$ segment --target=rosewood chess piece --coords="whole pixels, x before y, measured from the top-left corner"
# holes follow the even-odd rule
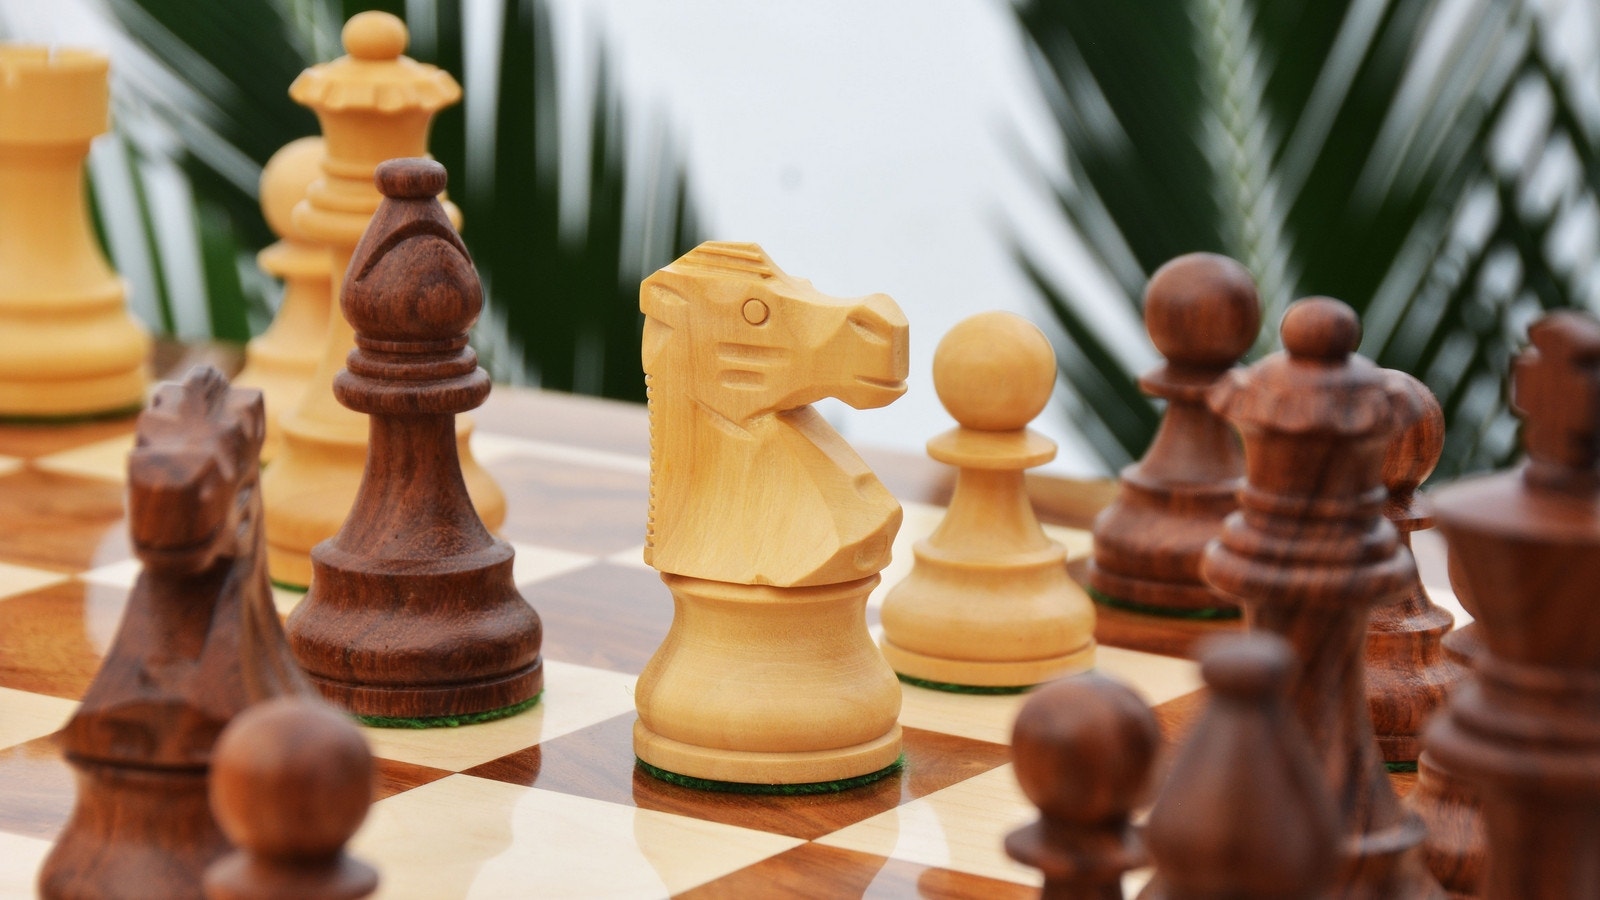
[[[857,300],[838,300],[783,272],[754,244],[706,242],[644,281],[640,306],[646,317],[641,353],[650,403],[651,478],[645,561],[657,569],[674,596],[675,614],[668,635],[637,681],[634,751],[650,773],[710,788],[715,781],[767,786],[806,784],[828,791],[891,771],[901,754],[900,685],[867,633],[865,608],[901,522],[901,507],[857,455],[809,404],[830,395],[858,408],[882,407],[904,394],[908,360],[908,324],[893,300],[880,294]]]
[[[1426,723],[1462,675],[1462,668],[1444,652],[1441,641],[1454,624],[1450,613],[1431,602],[1419,576],[1413,578],[1405,595],[1396,603],[1375,605],[1370,614],[1365,655],[1367,698],[1380,751],[1387,763],[1414,762],[1420,754],[1420,735]],[[1388,370],[1397,391],[1410,392],[1421,406],[1422,416],[1395,436],[1384,457],[1383,478],[1387,493],[1384,513],[1409,551],[1412,532],[1433,526],[1431,503],[1416,491],[1437,463],[1443,445],[1445,421],[1441,407],[1426,386],[1406,373]]]
[[[1157,270],[1146,290],[1144,320],[1151,339],[1167,362],[1139,379],[1145,393],[1167,401],[1162,423],[1142,460],[1123,469],[1117,499],[1097,516],[1093,525],[1094,553],[1088,567],[1088,586],[1099,601],[1153,614],[1208,618],[1237,616],[1237,607],[1203,583],[1198,567],[1204,546],[1220,532],[1223,519],[1237,507],[1236,493],[1243,485],[1244,461],[1238,438],[1228,423],[1205,406],[1206,391],[1235,366],[1259,335],[1261,310],[1252,278],[1240,264],[1226,257],[1198,252],[1176,258]]]
[[[303,137],[284,146],[265,164],[260,179],[261,208],[267,224],[280,239],[256,256],[261,271],[283,281],[284,290],[278,312],[267,331],[246,344],[246,365],[233,380],[234,385],[255,387],[262,391],[266,407],[267,433],[262,452],[262,464],[272,461],[283,441],[279,419],[298,405],[323,355],[323,345],[327,337],[333,287],[331,254],[326,246],[313,242],[293,223],[292,210],[305,197],[307,188],[320,175],[325,143],[321,137]]]
[[[1485,854],[1481,804],[1473,784],[1436,759],[1424,743],[1417,765],[1417,778],[1412,792],[1406,797],[1405,805],[1420,817],[1428,831],[1423,846],[1424,858],[1436,878],[1456,898],[1478,897]],[[1454,595],[1474,621],[1445,635],[1441,642],[1445,656],[1466,674],[1483,648],[1476,604],[1470,594],[1459,564],[1452,554],[1450,558],[1449,579]]]
[[[1161,736],[1153,713],[1129,687],[1094,673],[1083,673],[1038,688],[1019,711],[1011,737],[1015,774],[1027,798],[1040,809],[1040,819],[1007,835],[1004,848],[1013,859],[1041,870],[1045,878],[1042,900],[1123,900],[1122,876],[1147,864],[1146,852],[1129,818],[1145,792]]]
[[[1338,814],[1310,744],[1286,702],[1295,662],[1292,651],[1285,640],[1266,632],[1214,636],[1200,650],[1201,674],[1211,691],[1210,702],[1179,751],[1145,828],[1145,839],[1157,871],[1140,900],[1321,900],[1337,869],[1340,833]]]
[[[1481,800],[1487,851],[1481,885],[1483,900],[1548,900],[1595,896],[1600,890],[1600,616],[1595,615],[1595,590],[1600,581],[1600,322],[1580,312],[1555,312],[1530,327],[1531,346],[1515,360],[1511,402],[1524,421],[1525,463],[1515,472],[1461,481],[1435,493],[1437,520],[1481,622],[1484,647],[1474,661],[1473,673],[1459,686],[1427,734],[1428,752],[1446,767],[1472,783]]]
[[[1444,896],[1415,851],[1423,836],[1420,821],[1404,812],[1383,768],[1366,700],[1363,654],[1370,606],[1399,601],[1415,577],[1415,563],[1382,513],[1384,455],[1395,434],[1423,414],[1414,396],[1396,391],[1382,369],[1354,353],[1361,325],[1350,307],[1329,298],[1310,298],[1291,305],[1280,327],[1285,350],[1224,378],[1209,393],[1211,408],[1235,424],[1244,439],[1247,476],[1238,511],[1227,518],[1218,542],[1209,545],[1200,569],[1207,582],[1244,605],[1247,626],[1286,636],[1304,665],[1290,692],[1291,705],[1317,751],[1320,768],[1338,802],[1343,846],[1333,896],[1343,898],[1432,898]]]
[[[234,716],[256,701],[311,691],[289,654],[270,593],[263,552],[257,459],[264,430],[260,393],[230,389],[220,372],[205,366],[191,371],[182,383],[161,384],[138,422],[137,443],[129,458],[129,517],[132,543],[144,567],[130,595],[118,634],[81,704],[58,737],[78,783],[77,803],[40,873],[40,892],[47,898],[146,896],[198,899],[204,868],[229,848],[207,806],[206,787],[216,737]]]
[[[1024,471],[1055,458],[1055,443],[1027,427],[1049,402],[1057,374],[1054,354],[1046,337],[1031,322],[1010,313],[993,312],[974,315],[955,326],[939,343],[932,366],[939,399],[959,425],[927,442],[928,455],[959,470],[947,513],[935,533],[914,546],[915,562],[910,574],[887,594],[882,605],[883,655],[902,678],[935,688],[1017,690],[1093,666],[1095,648],[1093,603],[1067,573],[1065,548],[1042,532],[1024,485]]]
[[[376,165],[388,159],[422,157],[427,153],[427,133],[433,114],[460,99],[460,87],[447,72],[402,56],[409,39],[405,24],[389,13],[370,11],[351,17],[342,34],[348,56],[305,70],[288,89],[292,99],[316,111],[327,145],[321,173],[293,214],[293,225],[308,237],[329,247],[337,285],[342,282],[356,247],[382,198],[371,182]],[[321,359],[299,405],[279,418],[285,443],[262,479],[267,511],[269,567],[276,582],[304,588],[310,584],[312,547],[336,533],[352,508],[367,455],[367,417],[338,403],[332,385],[354,345],[352,327],[341,315],[332,313]],[[473,506],[491,531],[504,521],[506,500],[492,478],[473,459],[468,441],[473,426],[467,416],[456,419],[457,452]],[[459,212],[450,204],[445,206],[452,222],[459,222]]]
[[[92,139],[108,130],[109,101],[108,60],[91,51],[40,46],[0,45],[0,417],[63,418],[133,411],[143,402],[151,338],[125,307],[126,285],[108,264],[96,242],[88,215],[83,167]]]
[[[333,386],[340,401],[368,416],[371,432],[366,468],[353,508],[338,534],[311,551],[315,575],[310,591],[287,621],[290,645],[318,689],[335,704],[372,720],[402,719],[414,724],[458,724],[459,717],[492,717],[518,711],[535,701],[543,686],[540,620],[512,582],[513,549],[488,531],[467,494],[457,453],[455,414],[480,406],[492,388],[467,339],[482,307],[482,289],[468,253],[436,198],[447,182],[444,167],[427,159],[397,159],[380,164],[374,177],[385,198],[355,253],[340,293],[343,316],[355,328],[355,348]]]
[[[344,854],[344,846],[364,820],[373,796],[374,764],[364,737],[346,717],[314,699],[295,697],[268,701],[242,712],[217,740],[209,795],[217,821],[237,849],[209,867],[203,882],[207,900],[354,900],[372,894],[379,880],[373,868]]]

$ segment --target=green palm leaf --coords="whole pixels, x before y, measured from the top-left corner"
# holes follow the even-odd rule
[[[1576,222],[1600,193],[1592,141],[1565,72],[1547,53],[1536,14],[1512,2],[1483,2],[1463,16],[1459,7],[1384,0],[1134,0],[1113,4],[1035,2],[1017,10],[1068,149],[1068,182],[1056,192],[1058,207],[1101,261],[1134,311],[1148,274],[1172,256],[1202,249],[1242,260],[1259,280],[1268,326],[1255,352],[1266,350],[1283,307],[1294,297],[1324,293],[1351,302],[1366,322],[1363,352],[1422,377],[1441,398],[1451,425],[1441,475],[1504,463],[1514,443],[1500,384],[1522,329],[1536,311],[1585,302],[1588,268],[1555,262],[1551,242],[1575,235],[1597,249]],[[1148,404],[1128,399],[1134,373],[1098,344],[1082,350],[1063,348],[1063,375],[1080,396],[1081,424],[1108,465],[1141,454],[1154,430]],[[1510,99],[1537,88],[1555,110],[1533,144],[1536,164],[1557,152],[1571,158],[1551,177],[1561,184],[1563,202],[1539,208],[1528,203],[1529,184],[1495,155],[1514,118]],[[1095,299],[1037,277],[1038,260],[1023,262],[1068,333],[1094,332]]]

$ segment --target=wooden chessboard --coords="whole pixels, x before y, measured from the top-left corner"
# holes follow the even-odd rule
[[[474,453],[506,490],[510,511],[502,533],[516,547],[516,581],[545,620],[546,693],[532,712],[490,724],[427,731],[364,729],[379,762],[378,798],[352,850],[381,870],[383,897],[884,897],[997,898],[1037,896],[1038,874],[1004,857],[1002,836],[1035,816],[1012,777],[1007,740],[1022,697],[954,694],[904,687],[905,771],[864,788],[825,797],[764,797],[697,792],[658,781],[635,768],[630,744],[635,679],[668,629],[673,602],[655,573],[641,563],[648,480],[648,436],[642,407],[501,387],[476,417]],[[138,567],[127,540],[123,491],[132,419],[55,427],[0,426],[0,897],[33,897],[36,871],[71,810],[73,779],[51,737],[72,711],[112,638]],[[1130,683],[1152,703],[1170,742],[1201,705],[1197,667],[1180,655],[1196,635],[1217,627],[1102,611],[1098,667]],[[934,529],[951,484],[950,473],[931,461],[864,452],[907,511],[885,587],[909,570],[911,542]],[[1044,520],[1080,563],[1089,550],[1087,522],[1110,497],[1110,485],[1042,478],[1029,482]],[[1435,551],[1423,550],[1425,580],[1438,596],[1447,592]],[[300,596],[281,591],[278,608],[286,614]],[[874,629],[882,587],[867,610]]]

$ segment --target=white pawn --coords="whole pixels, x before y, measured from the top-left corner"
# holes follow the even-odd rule
[[[1056,375],[1055,356],[1046,337],[1029,321],[1010,313],[990,312],[970,317],[953,328],[937,346],[933,364],[935,386],[942,403],[960,426],[930,439],[926,449],[933,459],[958,467],[959,473],[947,514],[936,532],[914,546],[915,561],[911,574],[887,595],[882,610],[883,654],[902,679],[944,689],[990,691],[1024,688],[1093,666],[1095,612],[1088,596],[1067,574],[1065,549],[1043,533],[1026,494],[1023,471],[1054,459],[1056,444],[1026,427],[1049,402]]]
[[[257,255],[258,265],[267,274],[283,281],[284,289],[281,306],[269,329],[246,345],[246,366],[233,380],[233,385],[256,387],[263,392],[266,414],[266,436],[261,455],[263,465],[277,455],[283,440],[279,417],[297,407],[324,353],[332,300],[332,255],[327,246],[313,242],[292,221],[292,210],[305,196],[310,184],[322,175],[321,163],[325,153],[323,137],[313,135],[290,142],[273,155],[262,171],[260,189],[262,212],[269,227],[280,239]]]

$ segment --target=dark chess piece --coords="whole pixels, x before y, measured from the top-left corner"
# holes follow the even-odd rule
[[[1143,391],[1168,403],[1162,423],[1143,459],[1121,471],[1119,495],[1093,522],[1094,554],[1088,569],[1089,586],[1100,601],[1145,612],[1181,616],[1232,617],[1238,613],[1231,601],[1213,592],[1200,578],[1199,567],[1203,547],[1220,532],[1223,519],[1237,507],[1236,494],[1243,484],[1244,462],[1238,439],[1228,423],[1205,406],[1206,391],[1240,360],[1259,334],[1261,312],[1255,286],[1248,272],[1234,260],[1212,254],[1195,253],[1173,259],[1154,274],[1146,291],[1144,318],[1151,339],[1168,362],[1139,379]]]
[[[374,769],[371,753],[358,729],[343,715],[315,699],[294,697],[261,703],[240,715],[218,738],[209,795],[217,820],[237,849],[208,868],[204,881],[206,900],[353,900],[370,895],[377,887],[377,873],[369,866],[344,854],[344,846],[363,821],[371,804]]]
[[[1460,685],[1427,734],[1427,750],[1443,766],[1472,782],[1481,800],[1487,853],[1481,882],[1484,900],[1546,900],[1600,896],[1600,617],[1595,614],[1595,590],[1600,581],[1600,321],[1578,312],[1557,312],[1530,327],[1531,346],[1514,363],[1512,406],[1523,418],[1527,460],[1518,471],[1461,481],[1435,494],[1438,524],[1475,606],[1484,643],[1471,676]]]
[[[317,687],[333,702],[380,725],[397,718],[409,724],[457,724],[464,718],[489,718],[527,708],[543,690],[540,620],[512,583],[513,549],[486,529],[467,494],[456,445],[455,414],[478,406],[490,392],[490,381],[466,342],[482,305],[481,287],[469,255],[436,198],[447,182],[444,168],[429,159],[399,159],[380,164],[375,180],[385,197],[356,251],[341,292],[341,310],[356,332],[356,348],[333,386],[340,402],[371,417],[367,467],[351,513],[336,536],[313,549],[314,584],[287,622],[291,647]]]
[[[1369,620],[1366,648],[1366,694],[1378,744],[1386,763],[1407,763],[1418,759],[1422,729],[1464,671],[1444,650],[1441,641],[1454,624],[1452,615],[1431,601],[1419,577],[1414,577],[1400,601],[1373,607]],[[1431,503],[1416,491],[1436,465],[1443,446],[1445,421],[1441,407],[1426,386],[1407,373],[1391,370],[1387,373],[1396,390],[1413,394],[1424,414],[1395,437],[1384,456],[1383,477],[1388,496],[1383,513],[1399,533],[1401,544],[1410,549],[1412,532],[1433,526]]]
[[[1247,476],[1238,511],[1228,518],[1218,542],[1209,546],[1202,563],[1202,577],[1245,607],[1247,626],[1287,637],[1304,666],[1289,693],[1292,706],[1318,753],[1321,770],[1340,808],[1342,864],[1332,894],[1342,898],[1431,898],[1444,896],[1415,851],[1423,836],[1420,821],[1403,811],[1379,756],[1366,699],[1363,659],[1369,607],[1400,600],[1416,576],[1413,559],[1382,512],[1384,454],[1394,435],[1423,414],[1414,397],[1394,390],[1384,371],[1355,353],[1361,324],[1350,307],[1329,298],[1310,298],[1291,305],[1280,327],[1285,351],[1224,377],[1210,393],[1211,407],[1237,425],[1244,440]]]
[[[1140,900],[1314,900],[1324,897],[1337,867],[1340,832],[1338,815],[1312,749],[1286,701],[1294,666],[1293,652],[1284,640],[1266,632],[1211,637],[1201,649],[1201,674],[1211,690],[1211,700],[1179,752],[1145,828],[1145,839],[1157,871]]]
[[[1053,682],[1037,690],[1018,713],[1011,742],[1016,776],[1026,796],[1040,809],[1041,819],[1009,834],[1004,844],[1008,855],[1043,872],[1045,879],[1042,900],[1122,900],[1122,874],[1145,864],[1146,858],[1129,817],[1145,790],[1160,736],[1155,718],[1143,701],[1126,686],[1092,672]]]
[[[1446,889],[1456,898],[1474,898],[1478,896],[1485,854],[1480,802],[1473,784],[1439,761],[1424,746],[1417,762],[1417,777],[1413,790],[1405,799],[1405,806],[1422,820],[1427,832],[1422,848],[1429,869]],[[1470,671],[1482,648],[1482,630],[1477,618],[1477,606],[1470,594],[1458,563],[1452,554],[1449,567],[1450,584],[1458,600],[1474,621],[1445,635],[1441,642],[1444,654],[1464,672]]]
[[[161,384],[137,424],[137,443],[129,458],[129,517],[132,542],[144,568],[131,592],[118,634],[80,706],[58,737],[77,778],[77,804],[40,873],[40,892],[46,898],[141,896],[199,898],[203,871],[229,848],[206,803],[206,781],[217,736],[234,716],[253,703],[279,695],[311,692],[288,651],[271,596],[265,565],[258,458],[265,431],[261,394],[253,390],[231,390],[221,373],[208,367],[192,369],[181,384]]]

